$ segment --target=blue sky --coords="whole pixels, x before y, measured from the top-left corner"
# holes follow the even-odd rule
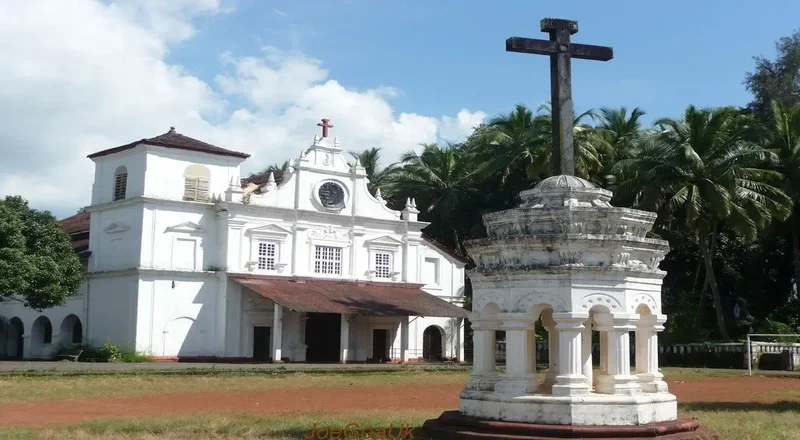
[[[508,111],[518,102],[535,106],[549,99],[547,57],[504,52],[504,40],[511,36],[546,38],[537,25],[542,16],[578,20],[580,28],[573,41],[614,47],[614,59],[608,62],[573,61],[574,98],[578,111],[601,106],[640,106],[648,112],[647,122],[663,116],[678,116],[689,103],[700,106],[743,105],[751,98],[742,83],[746,72],[754,68],[753,55],[774,56],[774,41],[789,34],[799,25],[800,1],[772,0],[760,6],[755,2],[673,0],[667,4],[627,0],[612,2],[581,1],[555,2],[509,0],[504,2],[431,0],[402,2],[378,0],[318,1],[273,1],[237,0],[234,12],[199,18],[196,22],[197,37],[173,48],[168,58],[210,82],[220,69],[217,53],[250,54],[265,45],[300,51],[321,61],[332,77],[348,88],[365,89],[387,84],[403,92],[391,101],[396,110],[435,115],[456,113],[461,108],[484,111],[491,115]]]
[[[252,155],[241,167],[242,177],[298,156],[319,132],[318,119],[330,118],[335,126],[332,132],[346,152],[380,147],[384,166],[423,143],[462,140],[477,123],[523,103],[535,108],[549,100],[549,64],[546,57],[505,52],[505,40],[512,36],[547,38],[538,28],[544,16],[577,20],[581,30],[573,37],[576,42],[614,47],[614,59],[608,62],[573,61],[573,82],[576,111],[605,106],[643,107],[647,124],[660,117],[679,117],[686,106],[745,105],[751,98],[742,83],[757,54],[773,58],[775,40],[793,33],[800,13],[800,1],[780,0],[761,2],[709,0],[660,3],[626,0],[611,2],[568,1],[342,0],[27,0],[6,2],[0,20],[0,140],[0,196],[18,194],[62,217],[89,203],[95,169],[87,154],[167,132],[170,126],[189,136]]]

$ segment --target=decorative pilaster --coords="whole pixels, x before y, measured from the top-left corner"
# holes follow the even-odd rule
[[[582,335],[584,328],[583,324],[589,317],[588,313],[554,313],[553,316],[559,336],[559,373],[551,391],[554,396],[571,396],[589,393],[589,387],[583,374],[582,353]]]
[[[506,370],[501,379],[495,386],[495,391],[500,393],[517,395],[534,393],[538,391],[538,384],[535,372],[535,365],[531,364],[532,357],[530,353],[533,348],[533,342],[530,338],[535,327],[535,322],[532,316],[525,314],[500,314],[498,318],[502,321],[501,327],[506,333]]]
[[[638,383],[641,385],[643,391],[649,393],[664,393],[668,392],[668,387],[661,374],[658,367],[658,341],[657,332],[664,330],[664,324],[667,318],[666,315],[662,315],[642,314],[639,319],[636,326],[636,366]]]
[[[473,334],[473,370],[470,378],[466,385],[466,389],[472,390],[493,391],[496,383],[500,380],[500,376],[496,369],[496,355],[495,332],[500,326],[500,321],[488,320],[481,320],[477,318],[470,317]]]
[[[637,315],[597,313],[594,317],[598,330],[607,332],[607,372],[598,378],[598,384],[595,390],[599,393],[623,395],[630,395],[641,394],[642,388],[637,382],[638,378],[630,373],[630,353],[629,332],[635,329]]]

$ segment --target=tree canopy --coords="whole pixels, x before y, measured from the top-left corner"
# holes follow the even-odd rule
[[[64,304],[67,298],[77,292],[83,279],[83,267],[77,255],[72,249],[69,236],[63,231],[59,223],[49,212],[36,210],[29,207],[27,201],[17,196],[9,196],[0,202],[0,297],[4,300],[19,300],[24,302],[26,306],[39,310]]]

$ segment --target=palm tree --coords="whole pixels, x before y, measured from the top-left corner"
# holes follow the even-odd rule
[[[622,160],[629,159],[635,156],[642,140],[643,130],[639,119],[644,116],[645,112],[636,106],[628,116],[626,107],[621,107],[617,109],[601,108],[598,116],[600,123],[596,128],[601,131],[601,135],[605,137],[609,148],[602,154],[600,159],[602,167],[599,178],[607,181],[614,164]]]
[[[619,183],[618,191],[629,192],[634,203],[640,208],[659,212],[659,226],[686,227],[698,241],[705,265],[707,281],[713,296],[717,323],[722,339],[729,340],[720,296],[713,265],[713,255],[718,234],[722,226],[727,226],[748,239],[775,216],[779,218],[788,214],[789,199],[780,189],[767,183],[778,174],[769,170],[769,153],[764,149],[745,140],[743,135],[748,129],[734,109],[699,110],[690,105],[681,120],[665,119],[657,121],[658,133],[652,142],[646,143],[636,157],[620,161],[613,170],[628,178]]]
[[[769,151],[777,157],[779,165],[778,169],[783,177],[783,189],[792,199],[793,206],[791,219],[792,245],[795,273],[794,278],[796,291],[800,296],[800,105],[789,108],[773,100],[771,106],[772,123],[768,146]]]
[[[459,211],[463,209],[471,196],[478,196],[476,187],[478,172],[478,167],[473,154],[452,144],[442,147],[435,143],[430,144],[421,144],[422,152],[409,151],[402,156],[401,166],[392,169],[387,175],[384,185],[389,196],[395,199],[404,200],[411,198],[416,199],[419,211],[434,217],[441,223],[450,225],[455,247],[459,252],[463,252],[457,229],[464,219],[459,219]]]
[[[359,163],[364,167],[369,181],[368,188],[371,194],[375,195],[378,188],[379,188],[385,183],[386,177],[395,164],[392,164],[381,170],[379,166],[380,158],[380,148],[373,147],[360,153],[351,151],[350,153],[353,157],[358,159]]]

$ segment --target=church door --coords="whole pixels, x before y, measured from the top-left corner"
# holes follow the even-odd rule
[[[256,326],[258,327],[254,327],[253,342],[253,359],[257,361],[269,361],[270,357],[271,327]]]
[[[307,346],[306,353],[306,362],[329,363],[338,363],[340,359],[341,331],[341,315],[333,313],[307,313],[305,342]]]
[[[389,360],[388,345],[387,347],[388,334],[386,329],[373,329],[373,355],[372,359],[376,362],[384,362]]]
[[[440,329],[434,326],[429,326],[424,330],[423,337],[423,358],[426,360],[433,360],[440,361],[442,358],[442,335]]]

